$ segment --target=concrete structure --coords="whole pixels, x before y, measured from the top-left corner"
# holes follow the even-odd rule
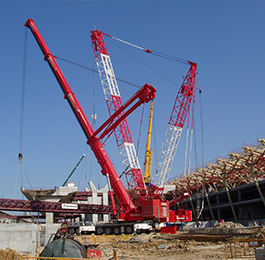
[[[5,249],[9,247],[21,254],[26,253],[30,253],[35,256],[37,247],[38,247],[42,245],[41,239],[40,228],[38,225],[34,224],[27,224],[23,223],[16,224],[12,223],[10,224],[1,224],[0,227],[0,248]]]
[[[265,218],[265,139],[258,139],[256,143],[248,146],[245,142],[242,147],[236,150],[231,151],[224,157],[218,156],[215,160],[206,163],[204,167],[199,167],[195,170],[183,175],[179,178],[170,181],[170,184],[174,184],[176,188],[174,192],[170,196],[175,197],[179,196],[184,192],[188,192],[192,195],[187,202],[186,208],[193,211],[194,221],[199,215],[199,219],[216,220],[222,219],[237,222],[241,222],[245,225],[256,220],[262,223]],[[167,196],[168,200],[171,197]]]
[[[45,225],[40,225],[33,223],[10,223],[8,224],[0,224],[0,248],[4,250],[8,247],[16,251],[20,254],[31,253],[34,257],[37,253],[37,249],[47,244],[51,235],[57,231],[61,224]]]
[[[38,248],[47,244],[52,234],[55,234],[60,227],[61,224],[54,223],[58,214],[46,212],[45,214],[46,220],[46,224],[39,225],[34,223],[26,223],[21,221],[21,223],[14,223],[18,220],[15,217],[13,218],[9,215],[2,213],[2,219],[0,215],[0,248],[5,249],[9,247],[21,254],[29,253],[35,256]],[[86,188],[84,192],[78,192],[78,188],[72,183],[68,183],[67,187],[60,187],[52,189],[26,190],[22,188],[22,193],[30,200],[49,201],[54,202],[77,203],[105,205],[109,205],[108,192],[109,190],[107,184],[104,188],[97,190],[93,183],[89,181],[90,189]],[[99,215],[101,214],[82,214],[81,219],[96,222],[101,220],[106,221],[110,220],[108,214]],[[25,220],[27,217],[25,214]]]
[[[67,187],[56,187],[53,189],[26,190],[22,188],[21,190],[22,192],[28,200],[34,200],[55,202],[74,203],[92,204],[101,205],[109,205],[108,193],[109,189],[107,184],[103,189],[97,190],[93,183],[90,181],[89,183],[90,189],[86,188],[84,192],[78,192],[78,187],[73,183],[67,183]],[[75,221],[81,221],[81,220],[97,222],[98,221],[109,221],[109,214],[82,214],[77,216],[72,215],[72,216],[80,219]],[[51,225],[59,219],[59,215],[51,212],[46,212],[45,215],[46,221],[46,225]],[[70,215],[67,217],[71,217]]]
[[[239,222],[246,226],[252,225],[254,223],[261,225],[265,225],[265,207],[259,193],[255,183],[250,183],[233,188],[229,189],[229,197],[227,191],[225,190],[208,194],[208,200],[205,196],[201,198],[201,193],[197,198],[193,197],[192,202],[188,201],[186,205],[186,209],[192,209],[192,203],[193,207],[198,204],[201,206],[202,198],[204,201],[204,208],[202,214],[202,219],[207,220],[218,220],[223,219],[226,221],[230,221]],[[263,180],[258,183],[261,191],[265,195],[265,180]],[[229,201],[230,196],[232,203],[231,205]]]
[[[93,183],[90,180],[89,183],[90,189],[92,193],[92,196],[88,197],[88,204],[105,205],[109,205],[109,201],[108,194],[109,188],[107,184],[104,188],[100,189],[102,190],[97,190]],[[85,216],[85,220],[91,221],[95,223],[99,221],[109,222],[109,215],[107,214],[103,214],[102,216],[98,214],[87,214],[87,216]]]

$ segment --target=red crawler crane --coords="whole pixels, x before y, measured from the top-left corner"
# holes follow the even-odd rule
[[[192,116],[192,127],[193,129],[194,106],[196,94],[195,95],[196,88],[197,64],[189,61],[184,61],[190,65],[190,69],[185,77],[176,97],[170,117],[164,139],[161,148],[154,172],[153,173],[151,182],[149,183],[148,196],[149,197],[161,196],[166,182],[170,173],[185,122],[190,113],[192,103],[193,107]],[[106,35],[117,40],[143,50],[148,53],[153,53],[151,50],[142,48],[119,39],[102,32],[101,30],[95,30],[91,32],[91,37],[96,61],[107,105],[110,115],[122,105],[120,94],[108,51],[103,36]],[[125,170],[127,166],[126,163],[130,162],[130,158],[135,158],[134,162],[138,162],[127,121],[126,119],[115,131],[115,135],[122,159],[124,168]],[[136,164],[128,164],[134,166],[126,173],[129,188],[135,189],[141,196],[141,192],[145,189],[141,176],[140,168],[137,167],[133,168]],[[178,201],[187,197],[187,192],[184,192],[182,196],[178,197]],[[132,176],[134,180],[134,187],[132,185],[128,176]],[[176,203],[176,200],[172,200],[173,201],[169,204]],[[124,149],[130,145],[131,149]]]
[[[169,203],[159,197],[146,199],[142,198],[138,205],[135,206],[119,177],[104,148],[100,140],[102,138],[115,129],[120,123],[124,119],[139,106],[143,103],[154,99],[156,90],[148,84],[146,84],[130,99],[120,108],[96,131],[95,133],[83,110],[71,89],[57,63],[54,57],[51,53],[49,49],[35,24],[34,20],[28,19],[24,25],[29,28],[33,34],[43,53],[45,59],[49,65],[64,93],[65,100],[67,100],[75,115],[88,140],[87,142],[90,146],[102,169],[101,171],[103,175],[109,177],[110,183],[117,198],[119,203],[119,211],[124,220],[129,221],[153,220],[154,221],[165,222],[169,216]],[[100,137],[96,135],[103,131]],[[137,100],[138,101],[133,105],[133,102]],[[127,108],[129,109],[125,112],[123,111]],[[128,108],[131,104],[132,108]]]
[[[129,190],[131,194],[131,197],[133,197],[133,193],[137,192],[138,198],[138,203],[142,196],[143,197],[147,195],[147,190],[143,178],[135,148],[132,138],[127,119],[125,118],[117,127],[114,132],[116,140],[117,146],[118,146]],[[103,90],[105,97],[110,117],[121,107],[123,106],[118,86],[109,54],[103,36],[103,32],[100,30],[95,30],[91,32],[91,37],[95,58],[99,73]]]
[[[185,77],[176,97],[170,117],[164,139],[152,178],[151,183],[150,197],[152,193],[161,193],[169,175],[176,152],[186,118],[190,115],[190,111],[191,103],[193,103],[193,110],[194,110],[195,96],[196,85],[197,67],[196,63],[177,58],[176,61],[190,65],[190,69]],[[117,38],[98,30],[94,30],[91,35],[95,56],[101,80],[107,103],[111,100],[117,98],[121,101],[118,88],[113,70],[106,45],[103,36],[104,35],[142,50],[148,53],[158,54],[161,57],[161,53],[154,52],[136,45]],[[193,127],[193,117],[194,111],[192,113],[192,129]],[[107,104],[110,110],[111,105]],[[167,58],[167,55],[163,56]]]

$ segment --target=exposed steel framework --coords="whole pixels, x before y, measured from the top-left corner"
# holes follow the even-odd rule
[[[102,30],[93,30],[91,34],[92,43],[96,62],[105,98],[110,116],[123,106],[117,82],[115,76],[114,71],[108,51],[104,40]],[[114,131],[116,142],[119,149],[123,167],[125,174],[128,186],[128,188],[132,195],[136,191],[139,197],[145,196],[147,192],[146,189],[135,148],[132,138],[127,119],[125,118],[118,126]]]
[[[69,205],[69,203],[41,201],[28,200],[10,199],[0,199],[0,210],[17,211],[21,211],[44,212],[67,213],[75,213],[98,214],[110,214],[112,211],[112,206],[107,205],[77,204],[70,204],[78,207],[76,209],[70,208],[67,209],[62,205],[67,204]]]
[[[168,178],[178,146],[182,132],[186,119],[189,115],[190,111],[191,103],[193,103],[193,108],[194,110],[195,96],[196,98],[195,90],[199,88],[196,87],[197,63],[189,62],[191,66],[177,94],[173,108],[170,117],[165,135],[160,151],[158,159],[156,163],[155,169],[152,176],[152,183],[158,187],[162,188],[168,179]]]
[[[190,172],[190,175],[182,175],[169,183],[176,185],[176,195],[181,195],[184,190],[194,195],[195,194],[203,189],[207,192],[217,192],[224,189],[228,190],[237,186],[254,182],[258,189],[258,181],[265,179],[265,139],[259,139],[259,144],[252,146],[242,146],[243,151],[236,153],[229,153],[228,158],[223,158],[221,159],[217,158],[215,163],[206,163],[206,167],[197,168],[197,171]]]

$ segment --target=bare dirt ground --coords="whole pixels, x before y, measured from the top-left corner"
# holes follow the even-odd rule
[[[112,255],[114,249],[118,254],[118,259],[139,259],[154,260],[158,259],[167,260],[188,260],[192,259],[201,260],[207,259],[211,260],[222,259],[226,259],[225,250],[225,246],[226,242],[236,238],[240,238],[247,237],[246,232],[250,234],[256,231],[251,230],[247,230],[240,224],[226,222],[218,224],[216,227],[209,229],[194,229],[195,233],[188,231],[180,231],[175,234],[165,234],[155,233],[136,235],[132,236],[128,239],[122,239],[122,236],[113,241],[107,240],[109,241],[100,240],[96,241],[92,239],[92,242],[98,244],[98,248],[102,249],[102,258],[106,259]],[[84,244],[88,245],[91,241],[91,236],[79,236],[79,241]],[[237,237],[230,235],[235,232]]]
[[[118,253],[118,259],[156,259],[171,260],[175,259],[182,260],[189,260],[196,257],[196,260],[211,259],[225,259],[225,250],[223,241],[210,242],[204,241],[196,241],[192,239],[184,240],[178,238],[178,235],[174,236],[170,235],[155,234],[151,234],[147,235],[142,234],[132,238],[128,241],[122,241],[107,243],[102,243],[98,246],[102,249],[103,254],[102,257],[108,257],[112,255],[112,250],[116,250]]]

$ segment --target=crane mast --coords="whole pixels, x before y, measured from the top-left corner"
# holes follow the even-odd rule
[[[146,187],[143,178],[135,148],[132,138],[127,119],[125,118],[117,127],[114,132],[116,141],[119,151],[128,186],[131,195],[136,191],[139,197],[139,199],[147,194]],[[123,106],[117,82],[111,61],[103,36],[103,32],[100,30],[95,30],[91,32],[92,45],[93,45],[95,58],[104,94],[110,116],[121,107]]]
[[[108,175],[109,177],[110,183],[117,197],[121,209],[130,213],[134,212],[136,211],[136,207],[130,197],[117,173],[104,148],[99,138],[95,133],[82,108],[70,87],[63,74],[40,33],[33,19],[29,18],[24,25],[29,28],[33,34],[43,53],[45,59],[48,63],[57,80],[63,91],[65,99],[67,100],[74,113],[88,140],[87,142],[90,146],[95,155],[96,158],[102,169],[101,171],[104,176]],[[107,130],[103,132],[105,135],[112,131],[115,127],[115,123],[118,124],[129,114],[133,111],[141,104],[145,102],[148,102],[154,98],[156,90],[148,84],[145,84],[130,100],[125,103],[123,107],[117,110],[111,118],[106,121]],[[137,99],[139,99],[139,101],[125,113],[124,109],[128,107]],[[140,216],[141,212],[139,212]]]
[[[177,94],[175,101],[168,124],[167,128],[162,145],[160,151],[159,155],[152,178],[152,183],[158,187],[162,188],[168,178],[181,136],[184,124],[188,115],[190,111],[190,106],[192,101],[195,102],[195,98],[197,67],[197,63],[189,62],[191,66]]]

